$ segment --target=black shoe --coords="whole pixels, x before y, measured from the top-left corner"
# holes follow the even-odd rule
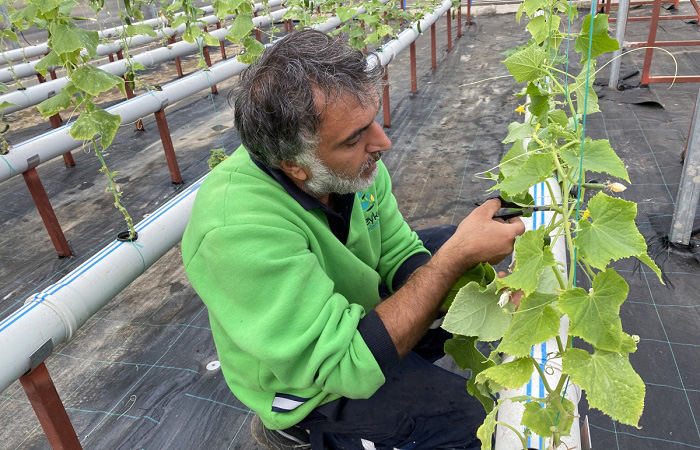
[[[262,447],[267,450],[309,450],[311,447],[308,433],[299,427],[293,427],[283,430],[271,430],[265,427],[257,413],[252,419],[250,428],[252,436],[258,443]]]

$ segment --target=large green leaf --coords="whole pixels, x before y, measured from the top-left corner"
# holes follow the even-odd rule
[[[637,211],[637,207],[635,203],[612,197],[600,192],[588,202],[588,210],[591,220],[583,219],[579,221],[579,231],[574,241],[584,257],[593,267],[603,270],[611,260],[615,261],[627,257],[636,257],[646,264],[661,278],[660,270],[646,254],[647,248],[644,238],[638,231],[634,221]]]
[[[576,103],[576,110],[577,114],[582,115],[585,113],[587,115],[596,113],[600,111],[598,103],[598,97],[594,89],[593,84],[595,80],[595,65],[593,61],[591,63],[590,71],[588,71],[586,66],[584,66],[574,82],[569,85],[570,92],[574,95]],[[586,92],[586,86],[588,86],[588,90]]]
[[[35,66],[35,70],[45,77],[47,72],[50,67],[62,66],[63,63],[57,53],[52,49],[48,54],[41,59]]]
[[[530,380],[534,367],[531,358],[527,357],[525,358],[519,358],[507,363],[505,363],[488,368],[477,375],[476,382],[484,384],[492,381],[505,388],[514,389],[520,388]]]
[[[132,37],[138,35],[147,35],[151,37],[156,37],[157,35],[152,26],[144,24],[138,24],[136,25],[127,25],[124,29],[124,33],[128,36]]]
[[[504,179],[500,184],[496,185],[493,189],[499,189],[509,195],[514,195],[528,190],[528,188],[551,177],[555,166],[553,157],[551,153],[544,153],[542,154],[532,154],[525,162],[517,173]]]
[[[623,339],[622,325],[619,315],[620,307],[627,297],[629,290],[628,284],[614,269],[610,268],[597,274],[592,283],[593,287],[590,292],[577,288],[564,293],[558,303],[558,309],[569,316],[571,322],[569,330],[570,335],[581,337],[598,349],[615,352],[620,352]]]
[[[535,130],[535,125],[530,124],[529,122],[522,123],[518,122],[513,122],[508,125],[508,134],[506,138],[501,142],[506,143],[510,143],[514,142],[531,137]]]
[[[615,177],[621,178],[629,182],[629,176],[624,164],[611,147],[610,142],[606,139],[594,140],[587,137],[584,142],[583,167],[584,171],[590,171],[609,174]],[[580,162],[580,143],[568,148],[562,149],[560,153],[565,162],[570,166],[579,168]]]
[[[498,352],[503,352],[518,357],[528,356],[532,346],[543,342],[557,335],[560,324],[560,317],[556,310],[550,305],[556,299],[556,295],[536,292],[523,298],[511,324],[498,347]]]
[[[471,377],[467,382],[467,390],[469,394],[477,398],[482,404],[487,413],[493,409],[494,405],[493,399],[489,396],[483,394],[478,388],[475,381],[476,376],[484,370],[495,365],[495,363],[484,356],[476,347],[477,337],[472,337],[456,336],[445,342],[444,347],[445,353],[450,355],[461,370],[471,370]]]
[[[504,60],[504,63],[517,82],[530,81],[534,81],[539,77],[542,64],[546,58],[546,53],[544,49],[534,44],[529,46],[511,55]]]
[[[61,23],[54,27],[52,31],[52,46],[53,50],[60,54],[73,52],[84,48],[90,57],[96,56],[96,49],[99,40],[97,31],[84,30],[71,23]]]
[[[500,172],[506,177],[508,177],[516,173],[529,157],[529,155],[525,150],[523,146],[523,140],[521,139],[515,141],[515,142],[511,148],[504,156],[499,165]]]
[[[123,95],[125,95],[124,84],[124,80],[117,76],[90,65],[83,65],[74,71],[71,77],[73,84],[79,89],[93,96],[97,96],[101,93],[109,90],[116,86],[121,90]]]
[[[551,400],[551,402],[559,402],[567,414],[562,413],[557,405],[549,403],[543,405],[538,402],[533,401],[525,404],[525,409],[522,420],[522,425],[528,428],[539,436],[547,437],[552,435],[552,427],[556,427],[561,432],[560,436],[569,436],[574,417],[574,406],[572,402],[565,398],[559,397]]]
[[[57,94],[43,101],[36,106],[43,117],[49,117],[71,106],[71,97],[66,91],[66,89],[63,89]]]
[[[255,27],[252,14],[238,14],[233,23],[227,36],[228,39],[234,42],[239,42],[243,40]]]
[[[116,133],[121,122],[120,116],[111,114],[104,110],[96,106],[92,106],[86,111],[82,113],[70,129],[70,133],[73,138],[79,140],[90,140],[97,135],[101,136],[102,149],[106,149],[110,145]]]
[[[65,0],[32,0],[31,3],[35,5],[40,13],[45,13],[50,11],[60,6]]]
[[[627,356],[596,349],[593,355],[582,349],[570,348],[563,355],[563,370],[570,375],[572,381],[586,391],[589,406],[600,410],[614,419],[622,423],[633,426],[637,426],[644,407],[645,386],[642,380],[632,367]]]
[[[594,59],[598,56],[604,53],[619,50],[619,46],[618,41],[608,36],[608,15],[604,14],[597,14],[594,20],[592,38],[591,40],[591,16],[590,14],[585,17],[582,25],[581,32],[575,41],[575,51],[581,53],[581,59],[582,63],[588,59],[589,45],[589,40],[591,53],[589,58]]]
[[[492,450],[492,437],[496,427],[496,420],[499,403],[492,411],[488,413],[483,423],[479,427],[477,431],[477,436],[480,440],[482,444],[481,450]]]
[[[512,305],[502,308],[498,306],[499,297],[496,282],[492,282],[487,288],[482,288],[477,282],[471,282],[459,291],[445,317],[442,328],[454,334],[466,336],[476,336],[483,341],[495,341],[502,337],[512,319]]]
[[[442,306],[443,309],[448,309],[451,305],[459,291],[462,288],[471,282],[477,282],[483,288],[487,287],[496,277],[496,273],[492,266],[487,263],[481,263],[464,273],[460,278],[452,287],[448,293]]]
[[[538,10],[547,7],[549,3],[548,0],[524,0],[524,6],[527,16],[531,16]]]
[[[531,33],[537,44],[541,44],[551,35],[557,32],[560,26],[561,18],[556,15],[546,16],[548,15],[541,15],[532,18],[527,26],[527,30]],[[548,19],[551,18],[551,24]]]
[[[535,291],[538,285],[540,275],[545,268],[554,266],[555,262],[550,246],[544,246],[544,239],[545,227],[540,227],[536,230],[531,230],[519,237],[515,245],[515,258],[516,264],[513,273],[505,277],[497,280],[499,287],[506,286],[514,290],[522,290],[527,296]]]

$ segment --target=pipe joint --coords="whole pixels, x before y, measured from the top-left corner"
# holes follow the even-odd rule
[[[66,305],[59,301],[54,301],[54,297],[50,294],[36,294],[25,301],[25,305],[32,303],[39,303],[40,306],[45,306],[58,316],[65,329],[65,341],[70,340],[78,328],[77,320],[74,314]]]

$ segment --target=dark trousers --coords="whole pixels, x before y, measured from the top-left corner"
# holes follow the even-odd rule
[[[362,439],[373,442],[377,450],[388,450],[394,448],[406,450],[455,449],[480,449],[480,443],[476,436],[476,430],[486,416],[480,403],[466,392],[466,379],[432,364],[436,360],[444,355],[443,344],[452,335],[439,328],[428,332],[412,352],[403,358],[398,365],[387,371],[385,384],[368,399],[355,399],[341,398],[317,408],[298,425],[310,431],[312,450],[363,450]],[[417,231],[419,236],[428,250],[435,252],[455,231],[455,226],[443,226]]]

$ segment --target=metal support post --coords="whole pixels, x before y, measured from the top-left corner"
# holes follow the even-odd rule
[[[431,26],[431,67],[432,69],[436,69],[437,65],[436,56],[436,26],[434,22]]]
[[[410,44],[409,48],[410,52],[410,61],[411,83],[411,93],[415,94],[417,91],[417,85],[416,62],[416,52],[415,41]]]
[[[700,102],[696,102],[690,134],[688,138],[687,150],[680,182],[669,238],[673,244],[689,245],[695,217],[700,199]],[[698,95],[700,96],[700,89]]]
[[[452,49],[452,32],[451,28],[452,24],[451,9],[452,8],[448,9],[446,13],[447,25],[447,52],[450,52]]]
[[[46,82],[46,78],[39,73],[36,74],[38,79],[39,83],[43,83]]]
[[[60,399],[53,382],[43,361],[35,368],[20,378],[20,382],[32,406],[52,449],[78,450],[82,448],[75,431],[71,423],[64,406]]]
[[[462,37],[462,18],[461,1],[460,3],[457,10],[457,37],[458,39]]]
[[[181,64],[181,60],[180,57],[176,57],[174,58],[178,75],[178,77],[183,77],[183,72]],[[173,36],[168,39],[168,43],[171,44],[175,43],[175,37]]]
[[[221,56],[223,60],[226,60],[227,58],[226,54],[224,41],[222,40],[219,45],[220,49]],[[223,26],[222,25],[221,21],[220,21],[216,23],[216,28],[219,29]]]
[[[471,19],[471,6],[472,0],[468,0],[467,7],[467,22],[466,20],[467,25],[471,25],[472,24]]]
[[[202,49],[202,51],[205,62],[208,67],[212,67],[212,63],[208,47],[205,45]],[[214,84],[215,85],[211,85],[211,90],[212,94],[217,95],[218,91],[216,85]]]
[[[657,29],[658,29],[659,16],[661,7],[661,0],[655,0],[653,6],[652,20],[651,23],[647,43],[648,48],[645,51],[645,56],[642,74],[641,85],[646,85],[649,83],[651,62],[652,62],[653,48],[655,45]]]
[[[126,81],[124,85],[127,99],[130,99],[135,97],[133,90],[135,84],[133,80],[130,80],[126,75],[122,78]],[[138,119],[135,123],[135,127],[136,131],[145,131],[145,128],[141,119]]]
[[[620,0],[618,11],[616,27],[616,39],[618,42],[620,49],[614,52],[611,67],[611,73],[609,81],[609,87],[616,90],[618,89],[619,77],[620,71],[622,50],[624,45],[624,41],[627,22],[627,18],[629,9],[629,0]]]
[[[110,62],[110,63],[115,61],[114,58],[113,54],[111,53],[110,53],[107,55]]]
[[[57,79],[57,75],[54,69],[49,69],[49,72],[51,76],[52,80],[56,80]]]
[[[171,175],[172,184],[180,184],[183,182],[177,161],[164,110],[162,109],[154,114],[163,146],[169,170]]]
[[[32,167],[22,174],[46,229],[59,257],[66,257],[74,255],[63,233],[57,218],[48,198],[48,197],[35,168]]]
[[[385,129],[390,127],[390,99],[389,94],[388,71],[388,66],[385,66],[384,71],[383,81],[384,81],[383,87],[382,98],[382,104],[384,125]]]
[[[118,50],[116,53],[117,58],[118,60],[122,60],[124,58],[123,54],[123,50]]]

